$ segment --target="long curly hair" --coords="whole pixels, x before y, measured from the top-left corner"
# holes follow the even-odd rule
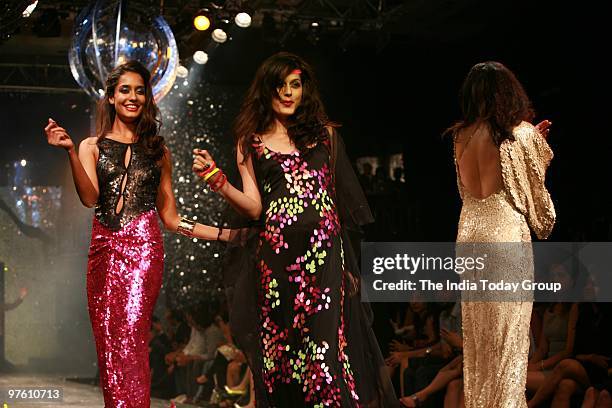
[[[128,72],[132,72],[141,76],[145,85],[145,103],[141,114],[137,121],[136,128],[137,142],[143,145],[148,156],[157,161],[163,157],[165,143],[163,137],[158,134],[161,127],[160,112],[154,100],[152,88],[150,81],[151,74],[144,65],[137,61],[132,60],[118,66],[113,69],[106,80],[104,97],[99,101],[97,106],[96,135],[98,138],[98,144],[111,131],[116,115],[114,105],[110,103],[109,98],[113,96],[116,88],[122,75]]]
[[[485,123],[489,128],[493,139],[498,147],[506,139],[514,140],[513,129],[523,121],[531,122],[535,116],[532,105],[523,87],[514,74],[509,69],[499,62],[490,61],[475,64],[467,75],[460,90],[459,99],[463,118],[444,132],[456,135],[459,131],[479,122]]]
[[[289,116],[287,129],[289,137],[299,151],[303,151],[312,145],[327,138],[328,134],[326,127],[338,127],[339,125],[329,120],[322,103],[316,79],[311,66],[298,56],[287,52],[280,52],[266,59],[258,69],[254,79],[248,90],[239,113],[235,121],[233,130],[235,143],[243,152],[245,160],[254,152],[253,143],[255,135],[264,133],[270,130],[275,120],[275,114],[272,108],[273,99],[280,97],[278,90],[282,85],[286,77],[294,70],[299,69],[303,90],[301,102],[293,115]]]

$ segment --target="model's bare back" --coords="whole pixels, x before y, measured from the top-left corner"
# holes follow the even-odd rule
[[[488,128],[482,125],[478,126],[473,125],[459,132],[455,140],[456,155],[460,181],[464,190],[473,197],[479,199],[484,199],[497,192],[503,188],[503,183],[500,160],[499,149],[495,144]]]

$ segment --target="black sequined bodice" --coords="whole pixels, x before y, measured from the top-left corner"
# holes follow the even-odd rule
[[[99,155],[96,167],[99,189],[99,196],[95,211],[95,215],[99,222],[111,230],[118,230],[143,213],[155,209],[158,187],[160,182],[161,170],[155,161],[147,155],[142,145],[138,143],[127,144],[105,138],[98,144],[99,150]]]

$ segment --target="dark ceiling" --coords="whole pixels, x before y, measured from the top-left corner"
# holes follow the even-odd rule
[[[526,0],[339,0],[231,0],[214,2],[191,0],[163,0],[159,1],[138,1],[142,5],[162,14],[172,27],[183,61],[211,41],[209,32],[197,32],[192,25],[193,16],[202,8],[207,7],[219,19],[231,19],[238,11],[247,10],[253,17],[253,24],[247,40],[240,40],[249,45],[241,52],[247,52],[262,44],[272,50],[276,48],[301,48],[297,44],[313,47],[324,47],[330,52],[358,52],[382,54],[389,49],[400,47],[399,55],[406,49],[460,48],[470,43],[497,42],[513,35],[532,19],[540,32],[556,33],[558,8],[549,8],[546,2],[537,2]],[[10,0],[2,3],[3,13],[0,19],[0,89],[11,89],[18,87],[36,86],[64,91],[77,88],[70,77],[67,57],[75,18],[82,9],[88,5],[89,1],[40,0],[33,14],[28,18],[22,18],[20,14],[30,0]],[[319,25],[316,31],[311,27],[314,21]],[[544,19],[538,15],[543,12],[548,13]]]

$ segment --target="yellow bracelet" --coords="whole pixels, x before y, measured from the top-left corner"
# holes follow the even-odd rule
[[[209,173],[205,176],[204,177],[204,181],[208,181],[213,175],[220,171],[220,169],[219,168],[215,168]]]

